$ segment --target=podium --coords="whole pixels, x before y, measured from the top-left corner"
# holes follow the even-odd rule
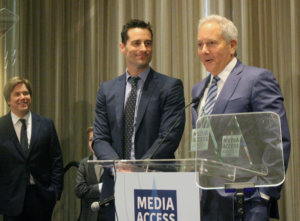
[[[206,212],[200,209],[201,190],[228,190],[235,191],[238,202],[237,208],[234,208],[234,196],[231,202],[232,207],[225,214],[224,220],[235,220],[234,210],[238,209],[238,216],[243,220],[243,210],[244,190],[249,188],[278,186],[283,183],[285,176],[283,160],[282,142],[279,116],[271,111],[261,113],[229,114],[204,116],[198,119],[194,133],[196,142],[196,157],[191,159],[131,160],[101,161],[89,161],[108,167],[116,168],[115,179],[115,199],[116,215],[121,221],[171,220],[169,221],[201,220],[201,214]]]
[[[197,185],[204,190],[227,190],[224,192],[234,191],[236,195],[227,203],[232,206],[228,211],[224,212],[225,220],[233,220],[237,217],[243,221],[244,209],[244,190],[251,191],[251,188],[270,187],[278,186],[284,182],[285,176],[281,129],[279,116],[275,113],[271,112],[253,112],[251,113],[229,114],[201,116],[196,123],[196,147],[197,145],[196,157]],[[234,197],[236,198],[236,205],[234,205]]]

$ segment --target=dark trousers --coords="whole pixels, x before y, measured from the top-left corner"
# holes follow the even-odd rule
[[[244,206],[245,212],[244,217],[244,221],[269,221],[270,217],[269,216],[270,211],[270,206],[269,202],[262,198],[255,198],[247,202],[245,202]],[[237,214],[235,217],[235,219],[236,221],[240,221],[242,219],[237,218]]]
[[[22,212],[19,216],[9,216],[3,215],[4,221],[51,221],[52,214],[55,203],[54,201],[50,201],[43,198],[35,185],[29,185],[27,188],[24,204],[24,206]]]
[[[201,203],[201,221],[242,221],[238,216],[237,211],[237,203],[236,199],[233,195],[225,197],[220,196],[217,191],[213,190],[207,190],[209,191],[204,191],[202,196]],[[267,201],[260,197],[260,196],[257,190],[256,196],[244,202],[244,217],[243,221],[269,221],[270,207],[270,202]]]
[[[101,207],[101,215],[98,216],[98,221],[115,221],[115,210],[114,203],[110,203],[109,205]]]

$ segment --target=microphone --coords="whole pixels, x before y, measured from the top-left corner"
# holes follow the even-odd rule
[[[93,212],[97,212],[99,211],[101,206],[103,205],[107,205],[109,202],[114,200],[114,195],[111,196],[106,198],[100,201],[96,201],[91,204],[91,209]]]
[[[167,133],[163,138],[161,141],[154,150],[151,155],[146,158],[147,159],[151,159],[154,155],[159,149],[169,135],[170,133],[174,128],[178,122],[182,117],[182,113],[184,112],[186,108],[195,103],[199,103],[200,101],[200,97],[196,97],[194,98],[193,98],[191,102],[184,107],[178,114],[174,122],[170,128]]]

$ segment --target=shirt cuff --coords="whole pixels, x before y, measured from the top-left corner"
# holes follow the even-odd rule
[[[102,189],[102,187],[103,183],[99,183],[98,185],[99,193],[101,193]]]
[[[269,196],[266,194],[262,192],[260,192],[260,194],[261,198],[262,198],[268,201],[270,200],[270,196]]]

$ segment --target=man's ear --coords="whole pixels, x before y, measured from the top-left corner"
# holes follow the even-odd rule
[[[233,55],[235,55],[236,52],[237,40],[234,39],[230,41],[231,53]]]
[[[120,51],[124,54],[125,48],[125,46],[123,42],[121,42],[119,46],[120,47]]]

